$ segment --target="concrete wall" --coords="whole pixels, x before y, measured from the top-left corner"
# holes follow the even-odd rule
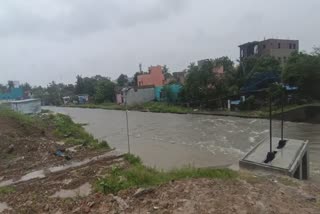
[[[11,108],[12,110],[26,114],[31,114],[40,113],[41,109],[41,101],[37,99],[28,99],[30,100],[13,101],[9,104],[11,104]]]
[[[154,88],[145,88],[143,89],[130,89],[127,94],[127,104],[130,105],[135,104],[139,104],[151,101],[153,101],[155,98]]]

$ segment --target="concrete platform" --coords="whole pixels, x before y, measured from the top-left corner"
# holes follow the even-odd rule
[[[297,140],[293,139],[288,139],[285,147],[281,149],[277,149],[278,143],[280,139],[274,137],[272,140],[273,151],[277,151],[274,159],[269,163],[264,163],[266,156],[270,149],[270,143],[269,138],[265,139],[256,146],[249,152],[245,156],[239,163],[241,168],[269,171],[286,175],[300,179],[309,179],[309,160],[308,145],[308,141]]]

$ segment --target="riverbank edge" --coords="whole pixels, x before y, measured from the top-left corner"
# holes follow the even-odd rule
[[[142,108],[140,109],[135,107],[131,108],[132,107],[128,106],[128,110],[131,111],[144,112],[161,113],[182,114],[206,115],[219,116],[237,117],[242,118],[263,119],[264,119],[268,118],[267,114],[263,115],[258,115],[263,113],[262,112],[254,111],[247,111],[242,113],[242,114],[237,112],[231,111],[207,111],[191,110],[191,109],[187,111],[154,111],[151,109],[147,109],[149,110]],[[68,105],[58,106],[60,107],[81,108],[92,109],[113,110],[123,111],[127,110],[124,107],[120,106],[113,106],[95,105],[89,104],[91,105],[82,104],[84,105]]]
[[[128,110],[132,111],[143,112],[161,113],[184,114],[205,115],[220,116],[233,117],[253,119],[265,119],[269,118],[269,112],[260,110],[248,111],[237,112],[233,111],[208,111],[194,110],[190,108],[183,107],[171,105],[177,108],[176,110],[171,108],[168,110],[164,108],[154,110],[143,105],[135,105],[133,106],[128,106]],[[95,109],[112,110],[116,110],[125,111],[125,107],[116,104],[110,105],[82,104],[84,105],[65,105],[60,107],[83,108]],[[315,103],[311,104],[307,104],[295,106],[286,106],[283,113],[287,114],[291,112],[296,110],[301,109],[312,107],[316,107],[320,108],[320,103]],[[281,110],[277,108],[272,114],[275,120],[280,120]],[[290,117],[284,120],[290,121]],[[300,122],[305,122],[303,121],[297,121]],[[297,122],[296,120],[292,122]]]

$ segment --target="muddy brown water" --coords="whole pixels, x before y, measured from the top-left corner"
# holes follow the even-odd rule
[[[226,166],[234,169],[238,169],[238,162],[249,150],[263,139],[269,135],[269,121],[264,119],[249,119],[233,117],[215,116],[203,115],[156,113],[129,111],[129,123],[131,152],[141,157],[145,164],[166,170],[188,165],[192,165],[197,167],[218,166]],[[93,109],[50,107],[45,107],[46,109],[65,114],[70,115],[75,122],[82,123],[87,123],[86,130],[92,134],[97,138],[107,140],[110,145],[122,152],[127,152],[126,120],[124,111]],[[310,162],[312,179],[316,181],[320,181],[320,124],[285,122],[285,137],[310,141]],[[273,121],[273,132],[274,136],[280,136],[280,121]]]

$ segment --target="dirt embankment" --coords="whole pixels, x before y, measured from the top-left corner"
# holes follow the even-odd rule
[[[51,130],[45,130],[23,125],[14,120],[0,118],[0,213],[50,213],[54,214],[71,213],[213,213],[298,213],[320,213],[320,187],[315,184],[298,181],[282,177],[261,177],[241,172],[237,178],[225,180],[217,179],[189,179],[174,181],[155,187],[143,189],[135,188],[121,191],[117,194],[104,194],[96,190],[97,181],[106,174],[113,170],[115,166],[125,168],[130,165],[122,157],[105,151],[90,149],[84,146],[75,147],[66,145],[61,142],[51,134]],[[62,147],[72,159],[68,160],[63,157],[55,156],[53,152]],[[44,173],[41,177],[30,177],[40,170]],[[11,179],[17,183],[8,185],[4,182]],[[104,153],[110,155],[93,158]],[[72,166],[64,169],[57,166]]]

